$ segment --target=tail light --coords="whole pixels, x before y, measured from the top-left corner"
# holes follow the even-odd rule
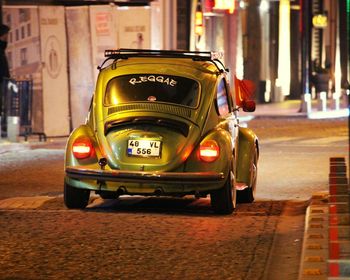
[[[200,144],[200,149],[199,151],[200,159],[205,162],[212,162],[216,160],[219,156],[220,152],[220,149],[216,141],[214,140],[206,140]]]
[[[91,141],[89,138],[83,137],[85,138],[79,138],[75,140],[72,147],[72,151],[75,158],[80,159],[89,158],[93,151],[93,146]]]

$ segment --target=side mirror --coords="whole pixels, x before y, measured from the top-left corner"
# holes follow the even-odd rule
[[[242,104],[242,108],[244,112],[254,112],[256,108],[256,104],[255,101],[251,100],[243,100]]]

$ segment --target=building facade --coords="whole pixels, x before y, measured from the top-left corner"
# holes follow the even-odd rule
[[[193,0],[192,4],[190,45],[192,50],[219,50],[225,52],[225,60],[236,77],[253,80],[257,87],[256,98],[257,102],[280,102],[287,99],[299,99],[304,100],[304,96],[309,94],[311,98],[318,98],[313,77],[321,71],[329,73],[329,90],[326,98],[340,98],[346,94],[345,90],[349,87],[349,20],[350,0],[232,0],[223,1],[203,0]],[[196,15],[201,12],[203,19]]]
[[[131,48],[174,49],[224,52],[223,60],[231,72],[231,77],[253,80],[257,88],[255,99],[259,102],[279,102],[288,99],[318,98],[313,77],[323,71],[329,74],[329,87],[327,98],[342,98],[349,86],[349,0],[182,0],[172,1],[154,0],[135,5],[130,1],[95,4],[91,2],[80,1],[80,5],[69,6],[45,5],[2,5],[2,22],[10,26],[8,54],[12,77],[19,80],[28,79],[34,81],[33,114],[32,126],[34,131],[43,132],[50,136],[59,136],[66,135],[85,120],[98,72],[97,67],[104,59],[103,55],[104,49]]]
[[[120,6],[112,4],[73,6],[59,6],[55,5],[45,6],[27,5],[29,6],[7,5],[2,7],[3,22],[10,26],[9,41],[7,52],[10,67],[11,77],[16,80],[30,80],[34,83],[32,126],[33,132],[42,132],[49,136],[62,136],[67,135],[76,127],[85,121],[91,98],[94,91],[94,85],[98,72],[97,67],[104,61],[104,50],[120,48],[159,49],[175,49],[177,40],[176,25],[176,18],[173,12],[173,2],[164,1],[155,1],[138,6]]]

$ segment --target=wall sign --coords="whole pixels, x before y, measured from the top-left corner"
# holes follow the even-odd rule
[[[312,21],[314,27],[317,28],[326,28],[328,24],[328,20],[327,15],[323,14],[317,14],[313,16]]]
[[[216,10],[227,10],[231,15],[234,11],[235,7],[235,0],[215,0],[213,9]]]

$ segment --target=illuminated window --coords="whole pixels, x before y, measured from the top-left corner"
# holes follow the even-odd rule
[[[228,10],[228,11],[231,15],[234,11],[235,7],[235,0],[216,0],[215,3],[214,9],[223,10]]]

